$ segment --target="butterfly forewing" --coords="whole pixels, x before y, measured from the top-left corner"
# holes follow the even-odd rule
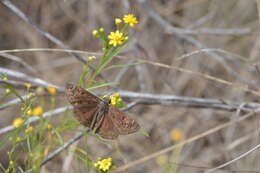
[[[66,95],[69,102],[73,105],[74,109],[74,113],[77,120],[82,124],[88,127],[90,127],[93,117],[99,110],[99,98],[90,93],[84,89],[76,86],[72,84],[67,84],[66,87]]]
[[[69,102],[76,108],[84,109],[85,108],[92,108],[98,106],[98,105],[101,100],[97,97],[92,94],[84,89],[80,87],[78,87],[72,84],[67,84],[66,87],[66,95]]]

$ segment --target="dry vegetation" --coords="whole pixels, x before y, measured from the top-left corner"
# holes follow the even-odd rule
[[[8,4],[9,0],[0,0],[0,7],[0,50],[43,48],[63,48],[35,29],[36,25],[44,31],[50,33],[67,45],[67,49],[86,51],[76,55],[84,57],[95,54],[100,55],[101,45],[99,40],[93,37],[91,33],[93,29],[103,27],[107,32],[114,29],[114,18],[124,14],[133,13],[138,17],[139,23],[132,31],[130,40],[122,52],[120,57],[116,57],[110,64],[126,64],[146,60],[144,64],[103,71],[103,77],[110,82],[119,81],[118,89],[137,92],[137,94],[122,92],[123,98],[129,103],[133,101],[141,102],[128,110],[129,114],[136,118],[149,137],[139,133],[120,137],[116,142],[103,142],[92,136],[84,137],[74,145],[84,150],[95,163],[98,157],[104,158],[111,157],[120,172],[128,168],[128,172],[178,172],[182,173],[193,172],[203,172],[236,158],[259,144],[258,103],[260,95],[259,88],[260,69],[258,60],[260,51],[259,20],[257,5],[257,0],[162,0],[145,2],[141,0],[131,1],[64,0],[12,1],[12,3],[30,19],[31,23],[26,22],[14,13]],[[36,85],[40,83],[33,83],[37,77],[60,87],[61,92],[57,95],[56,108],[68,105],[61,88],[68,82],[77,82],[82,71],[83,64],[71,54],[57,51],[25,50],[16,53],[6,52],[0,56],[0,73],[4,73],[6,69],[27,74],[34,79],[29,80],[16,74],[12,76],[8,73],[8,78],[13,81],[29,81]],[[42,167],[41,172],[86,172],[85,163],[71,153],[66,150]],[[259,157],[259,151],[255,149],[252,153],[215,172],[260,172]],[[20,115],[20,103],[8,107],[2,108],[0,112],[0,129],[10,125],[15,117]],[[10,163],[6,152],[11,148],[11,144],[7,144],[1,147],[0,163],[5,167]],[[54,127],[59,127],[65,117],[73,119],[72,112],[58,114],[52,120]],[[64,142],[72,138],[77,130],[62,132]],[[171,135],[177,128],[184,137],[178,141],[173,141]],[[21,95],[25,95],[26,91],[16,83],[13,88]],[[1,105],[17,97],[11,95],[1,100]],[[21,155],[17,162],[23,166],[23,159]],[[47,104],[44,111],[49,111],[52,107]],[[47,154],[62,145],[55,145]],[[177,143],[186,145],[175,147]],[[149,97],[142,95],[150,92]],[[6,91],[1,87],[1,94]],[[102,91],[112,89],[107,87]],[[3,140],[6,134],[0,136]],[[166,96],[173,97],[167,100]],[[1,80],[1,86],[5,82]]]

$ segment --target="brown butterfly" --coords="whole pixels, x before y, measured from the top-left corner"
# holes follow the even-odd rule
[[[89,128],[93,130],[93,132],[98,134],[102,137],[106,139],[116,139],[120,135],[125,135],[133,133],[139,130],[140,126],[136,121],[122,112],[116,108],[108,106],[111,100],[107,98],[103,100],[82,88],[71,84],[66,84],[66,95],[69,102],[73,105],[74,109],[74,113],[76,118],[80,123]]]

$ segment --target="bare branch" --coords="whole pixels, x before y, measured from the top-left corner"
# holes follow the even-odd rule
[[[1,67],[0,68],[0,73],[17,78],[30,82],[30,83],[46,87],[51,86],[56,88],[60,91],[64,90],[63,89],[59,87],[58,86],[43,80],[42,79],[29,76],[26,74],[16,71],[8,69]]]

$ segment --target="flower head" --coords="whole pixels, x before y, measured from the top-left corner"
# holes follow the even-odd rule
[[[112,164],[112,158],[108,158],[106,159],[100,160],[95,163],[94,162],[94,166],[100,170],[105,172],[109,170],[111,168]]]
[[[137,25],[138,21],[136,17],[132,14],[126,14],[128,15],[124,15],[123,19],[125,23],[130,25],[130,27],[134,27],[136,23]]]
[[[11,89],[9,88],[8,87],[5,91],[6,94],[10,94],[11,93]]]
[[[29,133],[34,130],[33,129],[33,128],[34,127],[30,126],[26,129],[25,128],[25,133]]]
[[[57,93],[57,89],[54,87],[49,86],[47,89],[50,94],[55,95]]]
[[[89,61],[95,60],[97,58],[94,56],[88,56],[87,59]]]
[[[125,39],[124,34],[118,30],[114,31],[116,32],[112,32],[108,35],[109,41],[110,39],[109,44],[112,45],[113,47],[117,47],[115,46],[120,45],[124,43]]]
[[[180,142],[182,139],[183,141],[184,135],[183,133],[180,129],[176,128],[172,130],[171,129],[170,136],[171,140],[174,142]]]
[[[23,118],[17,118],[13,121],[12,125],[17,128],[21,126],[22,125],[24,121]]]
[[[115,24],[118,25],[123,22],[122,21],[120,18],[116,18],[115,20]]]
[[[43,87],[37,87],[36,90],[36,94],[39,95],[44,95],[45,91]]]
[[[34,110],[30,109],[25,113],[29,116],[32,116],[33,115],[33,111]]]
[[[116,107],[119,108],[123,107],[124,105],[123,101],[119,93],[115,93],[111,95],[110,95],[109,99],[110,97],[110,106]]]
[[[47,125],[48,130],[50,130],[54,127],[50,124]]]
[[[32,84],[30,83],[24,83],[24,84],[28,91],[32,86]]]
[[[38,106],[34,108],[33,111],[32,111],[34,116],[38,116],[42,114],[43,112],[43,108],[40,106]]]
[[[93,30],[92,33],[93,36],[97,36],[98,32],[97,30]]]

